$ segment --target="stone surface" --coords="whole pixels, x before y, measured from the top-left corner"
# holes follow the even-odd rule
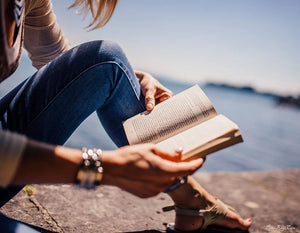
[[[33,195],[29,196],[22,191],[13,199],[0,209],[1,213],[16,220],[38,227],[39,232],[136,232],[165,232],[165,224],[174,220],[174,212],[163,213],[161,208],[172,203],[167,194],[161,194],[155,197],[147,199],[140,199],[115,187],[103,186],[94,191],[81,190],[69,185],[34,185],[35,190]],[[197,173],[194,177],[210,192],[235,208],[243,217],[252,217],[253,225],[250,229],[250,233],[279,232],[300,232],[300,169],[290,170],[259,172],[225,173]]]

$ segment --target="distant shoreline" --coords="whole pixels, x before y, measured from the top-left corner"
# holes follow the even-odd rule
[[[285,105],[295,107],[300,109],[300,93],[298,96],[286,95],[281,95],[268,92],[259,91],[254,88],[255,87],[249,86],[238,86],[230,84],[223,83],[207,82],[202,85],[202,86],[209,87],[216,87],[233,90],[251,93],[260,95],[273,98],[279,106],[280,105]]]
[[[261,91],[254,87],[250,85],[237,85],[228,83],[224,83],[211,81],[206,81],[208,82],[198,83],[201,87],[212,87],[221,88],[234,91],[246,92],[262,96],[268,97],[274,99],[275,103],[280,106],[286,106],[295,108],[300,109],[300,93],[296,95],[288,94],[280,94],[275,92],[269,91]],[[177,80],[174,80],[170,78],[162,77],[158,75],[156,75],[161,82],[166,85],[179,85],[183,87],[185,86],[186,88],[196,83],[185,82],[181,82]]]

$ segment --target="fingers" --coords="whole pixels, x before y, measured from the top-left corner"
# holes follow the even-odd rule
[[[182,148],[178,148],[173,154],[163,151],[156,147],[153,147],[153,153],[157,156],[156,161],[158,165],[157,166],[163,171],[164,171],[170,175],[175,177],[189,175],[193,173],[203,165],[205,159],[201,158],[196,159],[189,161],[181,161],[182,152],[183,152]]]
[[[154,196],[167,189],[174,181],[174,179],[170,179],[162,182],[161,180],[157,179],[153,181],[137,180],[127,179],[122,177],[118,177],[106,175],[103,178],[103,182],[104,184],[108,184],[116,186],[141,198],[146,198]]]
[[[167,89],[163,87],[165,89],[161,89],[156,86],[153,86],[153,87],[146,90],[145,93],[145,103],[147,111],[152,111],[156,103],[159,103],[164,101],[168,99],[174,95],[172,92]]]
[[[166,160],[177,162],[179,162],[181,160],[182,152],[182,148],[178,148],[174,153],[175,154],[171,154],[167,152],[161,150],[156,147],[155,147],[151,150],[153,150],[153,153]]]
[[[173,93],[171,92],[165,92],[161,93],[155,96],[155,98],[156,104],[160,103],[168,99],[173,96]]]
[[[145,104],[147,111],[152,111],[155,105],[155,97],[154,99],[155,92],[155,88],[153,85],[151,88],[147,88],[145,92]]]
[[[173,153],[169,153],[161,150],[152,144],[139,144],[139,145],[123,147],[113,153],[105,152],[102,157],[105,174],[115,177],[122,177],[123,179],[130,180],[160,183],[166,183],[170,184],[171,181],[179,177],[190,175],[203,165],[203,159],[198,159],[191,161],[181,161],[182,150]]]
[[[174,162],[166,160],[164,162],[160,163],[160,168],[163,172],[164,171],[171,176],[178,177],[191,175],[192,174],[202,166],[204,162],[202,158],[199,158],[192,161],[186,162]]]
[[[192,161],[184,161],[180,162],[182,151],[182,149],[179,149],[173,153],[169,153],[161,150],[152,144],[139,144],[139,145],[123,147],[112,153],[107,152],[103,153],[103,164],[105,172],[103,174],[103,184],[114,185],[119,187],[137,196],[144,198],[154,196],[170,187],[176,178],[190,175],[203,165],[203,159],[196,159]]]
[[[145,105],[148,112],[152,111],[156,104],[161,102],[173,96],[173,92],[166,88],[162,85],[154,78],[149,74],[144,72],[138,71],[135,72],[140,83],[142,88],[142,91],[145,97]]]
[[[157,91],[155,95],[155,97],[156,101],[161,102],[173,96],[174,96],[173,92],[170,90],[166,88],[159,83],[157,85]]]

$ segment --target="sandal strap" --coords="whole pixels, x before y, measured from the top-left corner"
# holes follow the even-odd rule
[[[201,230],[208,228],[206,227],[216,222],[217,220],[225,218],[228,212],[228,208],[221,200],[217,199],[217,201],[215,205],[209,210],[206,210],[204,214],[203,215],[203,224],[201,228]]]
[[[177,214],[189,216],[199,216],[204,217],[204,214],[206,210],[198,209],[183,209],[176,206],[175,207],[175,211]]]
[[[175,205],[172,205],[164,207],[162,209],[163,212],[167,212],[170,211],[175,210]]]
[[[203,217],[203,224],[200,230],[204,230],[205,229],[210,225],[216,222],[217,220],[225,218],[227,214],[230,207],[223,203],[221,200],[217,199],[215,205],[211,208],[207,210],[199,209],[185,209],[175,206],[168,206],[163,208],[164,213],[166,211],[175,210],[176,213],[181,215],[192,216],[198,216]]]

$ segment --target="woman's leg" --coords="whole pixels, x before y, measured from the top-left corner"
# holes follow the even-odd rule
[[[99,114],[109,108],[110,130],[116,128],[121,129],[122,121],[129,117],[139,112],[144,110],[144,106],[139,100],[141,94],[139,84],[134,73],[121,49],[115,43],[104,41],[95,41],[86,43],[74,48],[53,61],[41,69],[30,78],[27,81],[19,91],[10,104],[7,114],[7,126],[10,130],[25,134],[31,138],[45,142],[56,144],[63,144],[83,120],[93,112],[97,110]],[[125,135],[118,133],[118,137],[122,137],[122,144],[126,144]]]
[[[5,124],[9,130],[24,134],[33,139],[54,144],[63,144],[86,117],[96,110],[103,121],[107,131],[119,147],[128,143],[122,126],[122,121],[144,110],[144,106],[140,99],[141,92],[139,84],[131,67],[121,49],[115,43],[103,41],[96,41],[80,45],[72,49],[56,59],[41,69],[28,79],[19,90],[11,102],[6,113],[6,120]],[[7,200],[8,193],[1,195],[4,191],[0,192],[0,200]],[[12,193],[16,193],[16,188],[12,188]]]

